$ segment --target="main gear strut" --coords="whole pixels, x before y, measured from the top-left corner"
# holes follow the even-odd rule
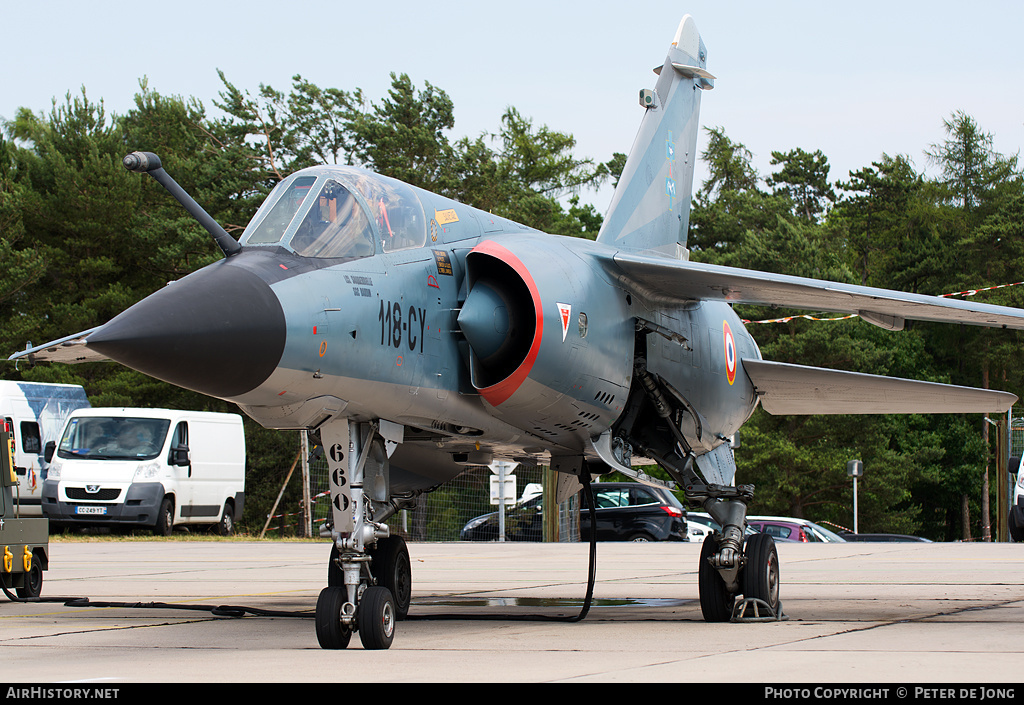
[[[731,618],[737,594],[766,603],[772,611],[778,607],[778,561],[772,537],[760,536],[753,543],[757,546],[756,555],[752,554],[744,538],[747,507],[753,496],[754,485],[736,486],[708,483],[701,478],[696,468],[697,456],[680,427],[679,421],[687,411],[684,400],[676,400],[676,394],[647,369],[645,360],[640,356],[635,363],[634,375],[642,394],[632,395],[616,442],[624,445],[628,455],[635,447],[641,454],[658,462],[685,491],[687,501],[704,509],[723,529],[707,538],[701,554],[699,581],[702,611],[707,621],[723,621]],[[644,401],[657,418],[651,423],[644,423],[644,418],[651,420],[650,413],[643,410]],[[764,578],[759,580],[746,580],[747,573]]]

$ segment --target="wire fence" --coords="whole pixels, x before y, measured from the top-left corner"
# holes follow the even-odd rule
[[[1009,457],[1019,457],[1024,455],[1024,418],[1012,418],[1010,426]],[[1018,468],[1013,467],[1009,468],[1011,473],[1015,473]]]
[[[463,528],[473,520],[493,513],[488,525],[497,528],[497,513],[503,508],[491,503],[492,470],[487,467],[470,467],[434,491],[418,496],[416,509],[400,511],[387,521],[392,535],[400,535],[410,542],[446,542],[463,540]],[[545,533],[540,526],[543,513],[538,511],[545,484],[545,467],[516,467],[512,472],[515,479],[514,504],[505,508],[505,540],[528,541],[542,541]],[[328,465],[323,455],[319,454],[310,459],[308,465],[311,535],[317,537],[331,513]],[[557,505],[558,525],[547,530],[548,536],[560,542],[579,542],[579,494]],[[289,530],[302,536],[305,519],[300,501],[299,506],[278,506],[274,519],[286,517],[287,521],[273,521],[269,531]],[[471,540],[498,540],[497,534],[491,535],[478,530]]]
[[[407,541],[434,542],[458,541],[465,526],[475,518],[498,512],[500,507],[490,503],[492,471],[487,467],[471,467],[435,491],[419,496],[416,509],[400,511],[386,522],[392,533],[403,536]],[[310,465],[311,496],[319,497],[313,507],[313,534],[318,534],[330,512],[327,464],[322,458]],[[542,494],[544,469],[540,467],[524,468],[515,468],[517,492],[515,496],[520,502]],[[558,505],[559,518],[557,535],[559,541],[578,541],[578,495]],[[506,507],[506,534],[510,540],[541,540],[542,531],[527,532],[517,531],[515,521],[518,513],[514,507]]]
[[[420,496],[415,509],[401,511],[387,521],[392,534],[403,536],[407,541],[424,542],[446,542],[463,540],[463,529],[473,520],[501,510],[490,501],[492,470],[487,467],[471,467],[436,490]],[[310,460],[308,467],[309,493],[312,516],[308,524],[300,502],[296,505],[278,507],[268,530],[304,535],[304,526],[311,527],[310,535],[318,536],[331,510],[326,459],[320,455]],[[543,493],[545,467],[519,467],[514,469],[516,506],[505,507],[506,540],[542,540],[544,531],[523,531],[522,522],[534,518],[521,510],[526,501]],[[579,541],[579,494],[558,505],[557,529],[548,529],[548,535],[561,542]],[[1024,418],[1011,418],[1009,432],[1009,457],[1024,456]],[[1008,468],[1010,477],[1008,502],[1012,499],[1017,467]],[[482,539],[478,531],[474,539]],[[496,540],[496,534],[486,539]]]

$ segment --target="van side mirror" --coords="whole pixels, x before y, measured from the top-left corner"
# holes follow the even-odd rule
[[[55,441],[49,441],[45,444],[44,453],[44,458],[47,463],[51,462],[51,461],[56,449]]]
[[[189,452],[189,447],[186,445],[179,445],[171,449],[171,465],[183,467],[186,467],[190,465]]]

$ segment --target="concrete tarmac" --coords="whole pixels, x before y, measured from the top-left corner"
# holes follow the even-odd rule
[[[105,688],[119,683],[282,682],[306,684],[351,679],[362,682],[670,682],[786,684],[889,684],[952,683],[1005,684],[1020,681],[1024,672],[1024,544],[779,544],[784,622],[706,624],[700,614],[697,583],[698,544],[598,544],[597,580],[590,614],[581,622],[521,621],[529,616],[577,616],[587,587],[587,544],[409,544],[413,570],[413,602],[409,620],[400,622],[390,651],[363,651],[357,634],[344,652],[319,649],[312,617],[319,592],[326,583],[327,542],[165,541],[52,542],[42,598],[87,597],[93,602],[157,602],[178,605],[236,605],[297,614],[293,616],[218,617],[206,612],[165,608],[69,607],[60,602],[13,603],[0,596],[0,680],[24,683],[88,683]]]

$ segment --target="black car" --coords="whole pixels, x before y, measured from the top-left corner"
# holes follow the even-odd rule
[[[597,541],[660,541],[664,540],[687,541],[686,513],[678,499],[666,489],[633,483],[594,483],[592,487],[595,499],[595,510],[597,525]],[[514,541],[542,541],[542,496],[536,496],[506,511],[506,539]],[[496,512],[474,518],[467,523],[460,534],[462,540],[488,541],[498,539],[498,518]],[[580,515],[581,540],[590,541],[590,515],[584,492]]]

